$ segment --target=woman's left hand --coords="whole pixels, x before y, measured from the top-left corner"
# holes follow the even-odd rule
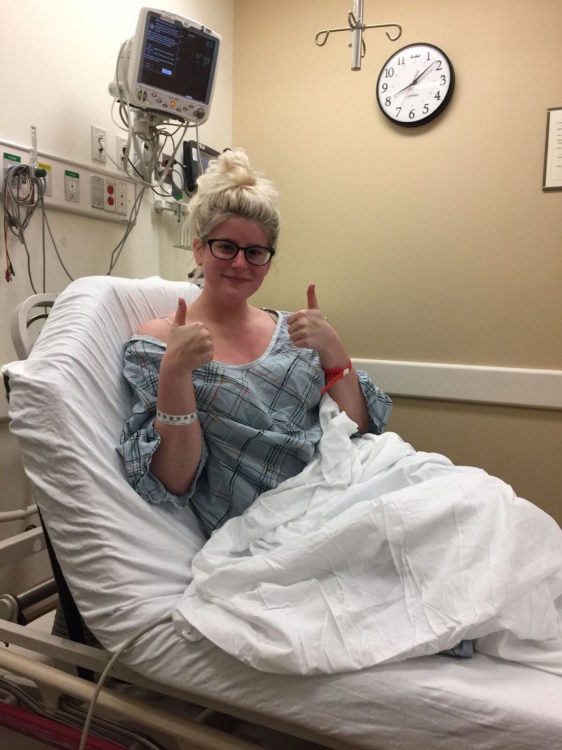
[[[287,320],[289,336],[294,345],[298,347],[315,349],[319,354],[323,367],[332,367],[344,366],[348,360],[344,347],[335,329],[330,325],[320,309],[316,295],[315,284],[311,282],[307,289],[307,308],[298,311],[289,316]]]
[[[289,336],[295,346],[314,349],[318,352],[322,368],[327,369],[346,368],[350,359],[336,331],[327,321],[320,309],[316,295],[315,284],[311,283],[307,289],[307,308],[293,313],[287,320]],[[346,377],[339,379],[331,385],[329,393],[341,410],[346,412],[350,419],[355,422],[360,433],[366,432],[369,428],[369,416],[364,396],[355,370],[351,368]]]

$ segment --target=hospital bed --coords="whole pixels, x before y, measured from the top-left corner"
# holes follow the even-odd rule
[[[157,733],[162,747],[243,748],[255,747],[298,748],[312,742],[327,748],[385,750],[455,748],[460,750],[562,748],[562,678],[548,672],[477,653],[470,659],[456,659],[441,655],[421,657],[346,673],[302,676],[261,672],[240,662],[205,639],[189,643],[180,636],[168,616],[190,582],[190,560],[204,542],[190,509],[148,505],[128,486],[115,448],[131,401],[121,374],[123,344],[142,321],[169,313],[180,294],[189,300],[200,292],[194,285],[151,278],[143,280],[91,277],[74,281],[60,294],[28,358],[3,367],[10,394],[10,428],[19,441],[23,463],[70,597],[95,639],[93,645],[72,641],[28,625],[0,620],[0,639],[11,646],[0,650],[0,672],[23,680],[25,689],[36,692],[36,700],[56,718],[64,695],[87,706],[92,698],[96,680],[110,660],[143,626],[149,630],[122,652],[97,700],[100,713],[109,714],[122,728],[134,726],[136,732]],[[16,540],[26,554],[42,548],[45,542],[40,527]],[[234,729],[226,733],[208,720],[212,717],[232,717]],[[30,301],[20,316],[31,317],[36,309]],[[20,322],[21,348],[29,348]],[[115,729],[116,746],[128,746]]]

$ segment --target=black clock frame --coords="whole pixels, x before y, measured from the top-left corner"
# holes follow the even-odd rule
[[[442,114],[448,105],[452,96],[455,85],[455,71],[448,55],[439,47],[431,43],[425,42],[415,42],[406,45],[395,52],[388,58],[382,67],[378,76],[375,91],[375,96],[380,110],[388,120],[399,127],[412,128],[422,126],[427,124]],[[402,52],[416,46],[421,45],[435,49],[447,61],[450,71],[450,85],[446,95],[438,108],[424,118],[416,121],[398,121],[386,112],[381,103],[378,96],[379,84],[384,71],[391,60]]]

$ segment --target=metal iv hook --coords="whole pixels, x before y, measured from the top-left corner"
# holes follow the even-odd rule
[[[386,31],[387,38],[391,41],[395,41],[402,35],[402,28],[399,24],[393,23],[365,25],[362,18],[363,12],[363,0],[355,0],[355,11],[349,11],[347,17],[348,23],[348,27],[327,29],[319,31],[315,37],[315,43],[319,46],[324,46],[328,39],[330,33],[346,31],[352,31],[352,43],[348,46],[352,47],[352,70],[360,70],[360,60],[366,55],[366,47],[363,37],[363,31],[368,29],[377,28],[383,28],[387,29],[392,28],[396,30],[394,35]]]
[[[319,46],[324,46],[327,42],[329,35],[335,32],[362,30],[377,28],[388,28],[392,27],[398,30],[396,36],[392,36],[388,31],[384,32],[390,41],[395,41],[399,39],[402,33],[402,29],[401,25],[395,23],[367,25],[356,22],[352,11],[349,11],[348,18],[349,26],[347,27],[326,29],[318,32],[315,36],[315,43]]]

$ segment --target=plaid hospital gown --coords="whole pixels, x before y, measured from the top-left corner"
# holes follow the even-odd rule
[[[134,336],[126,344],[123,373],[132,390],[132,412],[124,427],[118,450],[124,461],[128,481],[145,500],[152,503],[171,502],[180,506],[191,505],[205,532],[209,534],[232,516],[241,514],[259,495],[300,472],[311,459],[321,434],[318,411],[324,379],[318,355],[314,350],[295,347],[289,339],[286,320],[289,313],[279,313],[276,329],[267,350],[258,360],[242,365],[229,365],[214,361],[192,372],[199,418],[203,434],[203,451],[197,475],[188,492],[179,496],[171,494],[150,471],[151,458],[161,439],[154,426],[159,368],[166,345],[155,338]],[[357,371],[371,418],[370,432],[381,433],[391,410],[391,400],[361,371]]]

